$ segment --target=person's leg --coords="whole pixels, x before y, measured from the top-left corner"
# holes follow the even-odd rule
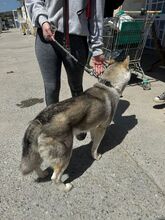
[[[43,79],[44,83],[45,91],[45,98],[46,104],[47,106],[51,104],[56,103],[59,101],[60,84],[61,68],[62,60],[60,55],[56,49],[57,48],[53,47],[51,43],[45,41],[42,35],[42,30],[39,29],[37,33],[35,45],[35,49],[36,55],[39,65]]]
[[[83,84],[82,86],[83,81],[83,77],[84,67],[75,62],[72,58],[65,54],[63,57],[63,62],[67,73],[68,81],[70,88],[72,96],[73,97],[75,97],[81,95],[83,92]],[[88,55],[88,49],[87,38],[85,37],[73,35],[70,35],[70,51],[73,56],[83,65],[85,66],[87,61]],[[77,135],[76,136],[78,140],[82,140],[85,139],[86,135],[84,132]]]
[[[64,56],[63,54],[63,62],[67,73],[68,81],[70,88],[72,96],[74,97],[79,95],[82,94],[83,90],[83,84],[82,86],[83,77],[84,67],[75,62],[72,58],[65,54]],[[79,60],[79,62],[85,66],[88,56],[88,49],[87,38],[82,36],[72,35],[70,35],[70,50],[71,54]]]

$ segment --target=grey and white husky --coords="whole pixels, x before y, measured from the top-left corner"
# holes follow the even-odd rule
[[[127,57],[123,62],[115,62],[106,69],[101,77],[101,80],[88,89],[80,96],[68,99],[58,103],[49,106],[39,113],[33,121],[31,121],[25,133],[23,140],[23,147],[21,165],[21,170],[24,175],[29,173],[35,170],[39,177],[43,178],[48,174],[40,168],[41,164],[45,159],[53,169],[53,173],[51,178],[63,191],[68,192],[72,187],[71,183],[64,184],[61,180],[62,175],[69,163],[72,154],[73,136],[83,132],[90,131],[92,142],[91,154],[94,159],[99,160],[101,157],[97,150],[104,135],[107,127],[111,122],[113,118],[122,92],[130,80],[129,57]]]

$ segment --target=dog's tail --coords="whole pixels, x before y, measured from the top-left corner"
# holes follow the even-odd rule
[[[32,120],[34,121],[31,121],[27,129],[23,138],[22,146],[23,146],[22,152],[21,165],[20,164],[21,171],[23,175],[29,174],[31,172],[37,167],[40,162],[41,164],[41,159],[37,151],[37,139],[39,132],[40,134],[42,124],[37,120]]]

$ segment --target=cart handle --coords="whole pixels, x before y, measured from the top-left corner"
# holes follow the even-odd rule
[[[157,11],[159,10],[155,11],[147,10],[143,8],[141,10],[137,11],[124,11],[125,13],[130,14],[139,14],[143,15],[150,14],[160,14],[163,12],[161,10]]]

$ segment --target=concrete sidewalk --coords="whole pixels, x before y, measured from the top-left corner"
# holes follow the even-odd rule
[[[34,42],[35,40],[33,36],[24,36],[17,30],[10,30],[9,32],[0,34],[0,92],[1,96],[0,121],[0,158],[1,175],[0,194],[0,215],[1,220],[35,220],[42,219],[51,220],[55,219],[80,220],[93,220],[97,219],[106,220],[156,220],[165,219],[165,110],[164,106],[158,107],[154,105],[153,98],[165,90],[165,82],[153,79],[151,85],[152,89],[147,91],[143,90],[138,84],[132,84],[127,87],[121,100],[114,121],[108,129],[100,147],[100,152],[104,153],[100,161],[93,161],[90,156],[90,137],[88,136],[85,141],[81,142],[75,140],[73,154],[68,170],[70,178],[73,182],[74,188],[70,193],[66,194],[59,192],[51,181],[40,183],[35,182],[35,173],[24,178],[19,171],[19,166],[21,155],[21,143],[23,135],[29,121],[33,119],[45,106],[43,84],[38,65],[35,57],[34,48]],[[70,92],[67,84],[65,72],[63,70],[62,77],[61,100],[70,97]],[[85,73],[84,80],[84,87],[87,88],[93,85],[97,80]]]

